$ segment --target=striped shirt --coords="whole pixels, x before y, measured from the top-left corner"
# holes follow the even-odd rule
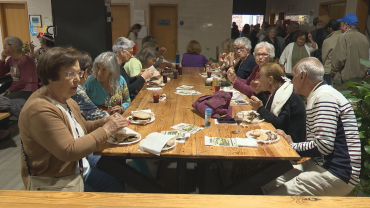
[[[344,96],[339,92],[325,83],[321,83],[310,95],[307,100],[306,113],[306,130],[307,142],[299,143],[291,143],[291,146],[303,157],[313,157],[315,164],[324,168],[337,177],[341,179],[348,184],[355,186],[359,181],[359,177],[361,166],[361,146],[356,118],[352,107]]]

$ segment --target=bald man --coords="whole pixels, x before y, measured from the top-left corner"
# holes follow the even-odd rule
[[[307,97],[306,116],[306,142],[297,143],[293,143],[291,137],[280,130],[276,132],[281,135],[301,157],[310,157],[313,158],[299,165],[295,165],[293,169],[275,180],[266,185],[262,189],[266,195],[272,195],[313,196],[344,196],[351,192],[359,181],[359,177],[361,166],[361,147],[356,118],[353,110],[347,99],[338,91],[323,81],[324,68],[320,61],[313,57],[302,59],[293,69],[293,77],[292,81],[296,94],[300,94]]]

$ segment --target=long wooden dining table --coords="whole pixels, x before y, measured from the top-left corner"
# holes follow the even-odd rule
[[[213,93],[211,86],[205,86],[206,79],[200,75],[204,68],[183,67],[183,73],[176,79],[169,75],[170,80],[162,89],[164,94],[166,94],[166,99],[157,103],[153,102],[152,90],[146,90],[146,86],[142,89],[124,113],[124,117],[129,117],[132,111],[150,109],[155,115],[155,122],[145,125],[146,126],[130,124],[129,128],[141,134],[142,139],[152,132],[159,132],[173,130],[171,127],[180,123],[194,124],[204,129],[190,136],[185,143],[177,143],[174,149],[163,151],[160,156],[138,150],[139,142],[134,144],[121,146],[108,143],[104,143],[94,154],[102,156],[98,163],[98,167],[112,175],[121,181],[133,187],[138,191],[146,193],[166,192],[165,189],[127,164],[125,159],[173,159],[177,161],[177,170],[179,181],[179,192],[184,193],[185,176],[186,162],[196,162],[202,171],[203,175],[200,193],[210,193],[209,186],[211,182],[208,176],[211,163],[221,160],[227,160],[240,161],[244,160],[255,161],[265,161],[264,166],[251,174],[246,176],[245,180],[239,182],[223,189],[220,193],[231,194],[250,194],[270,181],[292,169],[291,161],[297,161],[301,158],[283,138],[274,143],[266,144],[259,143],[257,147],[239,147],[205,146],[205,136],[213,137],[228,138],[244,137],[248,131],[255,129],[276,130],[271,124],[266,122],[254,123],[245,123],[247,128],[241,128],[242,134],[234,134],[233,132],[237,129],[237,125],[216,124],[213,118],[212,123],[210,127],[204,127],[205,120],[203,116],[191,106],[199,97]],[[176,88],[181,85],[185,85],[194,86],[193,90],[199,91],[203,95],[181,95],[175,94]],[[253,108],[249,105],[237,105],[232,101],[233,112],[240,111],[250,110]]]

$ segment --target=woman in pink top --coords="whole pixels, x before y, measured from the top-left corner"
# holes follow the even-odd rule
[[[12,78],[13,78],[13,82],[6,96],[11,99],[18,98],[22,98],[27,99],[33,92],[37,90],[37,84],[38,80],[36,72],[36,66],[32,58],[26,55],[22,54],[22,50],[23,44],[21,40],[17,37],[9,36],[5,38],[3,47],[4,49],[1,54],[0,69],[0,77],[5,76],[9,71]],[[5,59],[9,56],[8,60],[6,62]]]
[[[203,67],[208,61],[205,56],[200,54],[201,50],[202,50],[201,46],[199,42],[195,40],[192,40],[188,43],[187,48],[187,53],[184,53],[182,58],[181,65],[185,67]]]
[[[265,65],[263,64],[271,62],[275,55],[274,48],[275,47],[271,44],[266,42],[261,42],[256,45],[253,56],[254,55],[257,66],[254,67],[250,75],[247,79],[243,79],[239,77],[236,76],[232,67],[228,70],[228,78],[230,82],[234,83],[233,87],[237,90],[250,97],[253,95],[253,89],[249,86],[252,81],[258,81],[260,78],[260,66]],[[266,93],[270,95],[269,91],[264,93]]]

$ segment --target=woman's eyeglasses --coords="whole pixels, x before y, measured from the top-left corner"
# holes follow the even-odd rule
[[[261,57],[265,58],[269,56],[268,54],[255,54],[256,57]]]
[[[70,79],[74,79],[76,77],[76,73],[80,79],[81,77],[82,79],[84,72],[85,71],[81,71],[81,70],[77,72],[69,71],[62,71],[66,73],[67,73],[67,77]]]

